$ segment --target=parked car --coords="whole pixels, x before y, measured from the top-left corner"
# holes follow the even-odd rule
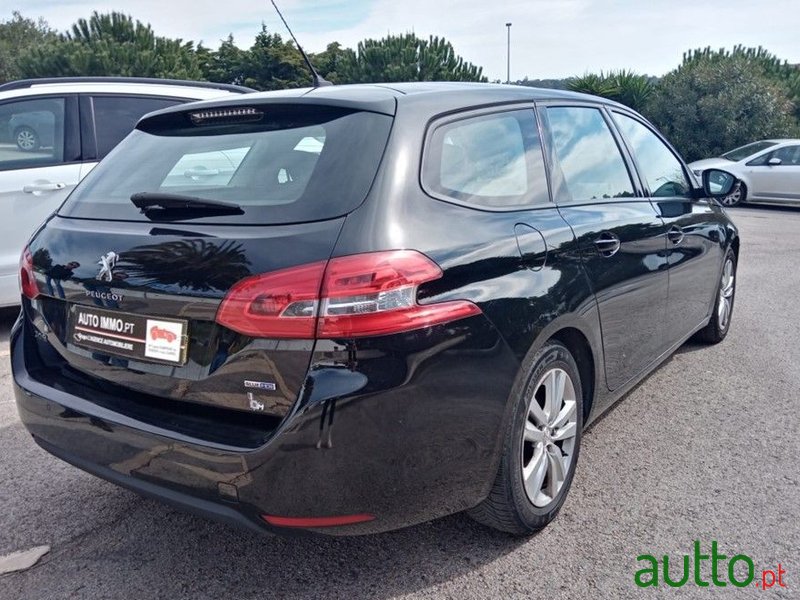
[[[699,190],[681,158],[646,120],[621,104],[570,92],[485,84],[422,83],[344,86],[255,94],[165,109],[148,116],[82,183],[30,242],[21,264],[23,311],[11,334],[12,369],[19,414],[36,443],[59,458],[109,481],[194,512],[261,531],[307,530],[338,535],[387,531],[465,510],[480,522],[513,534],[527,534],[550,523],[564,502],[576,469],[583,429],[692,336],[711,343],[723,341],[730,328],[740,243],[736,227],[712,198],[729,194],[736,179],[723,171],[707,170]],[[173,175],[206,154],[233,170],[223,179],[188,176],[175,186]],[[64,265],[60,294],[47,284],[54,265]],[[154,327],[176,334],[147,338]]]
[[[18,269],[20,253],[31,234],[63,201],[74,187],[134,126],[144,113],[181,103],[243,93],[252,90],[236,86],[195,82],[137,78],[58,78],[16,81],[0,85],[0,201],[5,219],[0,228],[0,307],[17,305],[19,301]]]
[[[693,162],[689,165],[695,175],[700,176],[708,168],[723,169],[735,175],[741,181],[731,193],[720,200],[723,205],[732,206],[745,202],[754,203],[773,203],[795,205],[800,204],[800,139],[773,139],[754,142],[730,151],[718,157]]]
[[[52,148],[54,143],[55,121],[54,112],[46,111],[31,111],[12,115],[8,122],[9,134],[14,141],[18,149],[24,152],[34,152],[43,146]]]

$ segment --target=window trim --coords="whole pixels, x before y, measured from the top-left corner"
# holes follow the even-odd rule
[[[423,143],[418,170],[418,184],[425,194],[436,200],[482,212],[507,213],[526,211],[544,208],[552,208],[554,205],[546,150],[542,138],[542,128],[536,108],[533,102],[507,104],[449,112],[438,115],[430,120],[427,125],[424,134]],[[437,191],[426,184],[423,174],[432,152],[432,138],[437,129],[455,122],[488,116],[501,115],[505,113],[530,111],[539,140],[545,174],[545,181],[547,193],[547,202],[539,204],[530,203],[513,206],[490,206],[464,201]],[[529,161],[526,160],[526,173],[530,179],[533,174],[530,169]]]
[[[615,107],[606,107],[609,117],[621,140],[628,152],[632,163],[639,176],[645,197],[651,200],[655,199],[659,202],[674,200],[685,202],[696,200],[696,181],[686,163],[668,140],[648,122],[640,116],[634,113]],[[660,140],[678,162],[689,185],[688,196],[670,196],[658,197],[654,196],[645,177],[631,144],[621,129],[614,120],[613,112],[630,118],[643,126]]]
[[[42,94],[38,95],[8,98],[0,101],[0,106],[30,100],[53,99],[64,99],[63,155],[61,160],[25,165],[10,166],[6,167],[0,161],[0,173],[4,172],[53,167],[67,165],[80,164],[84,161],[81,154],[80,135],[80,130],[77,94]]]
[[[557,206],[574,206],[597,205],[624,202],[640,202],[647,199],[641,178],[628,148],[608,113],[606,105],[598,102],[576,100],[554,99],[552,100],[537,101],[537,112],[540,116],[539,120],[544,128],[543,145],[546,145],[546,155],[550,157],[549,169],[554,180],[552,198]],[[629,176],[634,193],[632,197],[606,198],[597,200],[587,199],[574,199],[566,189],[566,179],[563,173],[556,151],[550,123],[547,113],[548,108],[586,108],[598,110],[607,127],[617,147]]]

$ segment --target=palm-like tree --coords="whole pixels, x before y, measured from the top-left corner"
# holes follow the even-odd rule
[[[220,244],[202,239],[172,241],[153,245],[140,246],[121,253],[116,268],[127,275],[127,283],[132,284],[150,285],[154,283],[165,285],[176,285],[196,291],[227,290],[237,281],[250,275],[249,262],[239,242],[227,241]],[[135,278],[140,281],[130,281]]]

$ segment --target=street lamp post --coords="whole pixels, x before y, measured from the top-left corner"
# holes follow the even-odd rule
[[[510,30],[512,25],[511,21],[506,23],[507,31],[507,84],[510,84]]]

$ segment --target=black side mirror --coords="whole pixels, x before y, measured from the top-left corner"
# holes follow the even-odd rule
[[[721,198],[729,195],[738,181],[736,177],[730,173],[726,171],[718,169],[710,169],[703,171],[702,176],[703,190],[706,197],[717,198]]]

